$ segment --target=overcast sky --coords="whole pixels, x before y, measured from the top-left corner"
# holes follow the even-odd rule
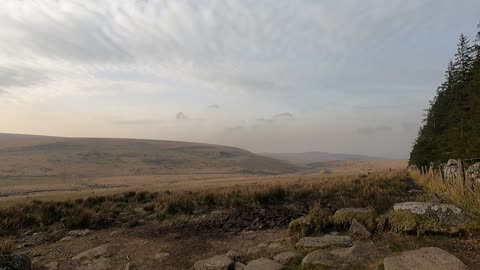
[[[0,4],[0,132],[70,136],[147,138],[204,142],[237,146],[256,152],[286,152],[323,151],[362,154],[395,158],[407,158],[425,108],[442,80],[445,67],[455,51],[460,32],[473,36],[480,18],[480,1],[476,0],[370,0],[290,1],[284,0],[192,1],[119,0],[115,1],[85,0],[2,0]]]

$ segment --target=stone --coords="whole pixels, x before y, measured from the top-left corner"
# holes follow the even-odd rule
[[[273,259],[275,261],[281,264],[285,265],[291,262],[293,259],[301,257],[300,256],[300,254],[290,251],[286,251],[288,252],[283,252],[274,256]]]
[[[60,241],[64,242],[62,241],[68,241],[74,238],[72,237],[74,236],[67,236],[62,238],[58,241]]]
[[[311,266],[309,265],[330,267],[339,266],[343,263],[342,262],[340,258],[332,254],[325,251],[318,250],[308,254],[308,255],[304,257],[301,264],[305,266]]]
[[[112,264],[110,259],[106,258],[102,258],[91,261],[85,261],[82,266],[77,267],[77,270],[108,270],[112,269]]]
[[[345,260],[348,260],[353,261],[365,258],[374,256],[376,252],[375,247],[375,245],[371,242],[363,244],[355,245],[351,247],[332,250],[330,253],[336,256]]]
[[[234,266],[234,269],[237,270],[244,270],[246,266],[245,264],[238,262],[236,262]]]
[[[450,204],[445,204],[430,202],[406,202],[402,203],[397,203],[393,206],[395,212],[402,211],[409,212],[415,214],[426,217],[430,218],[434,218],[443,223],[449,225],[456,225],[464,223],[468,221],[469,219],[468,215],[460,208],[454,205]]]
[[[243,255],[238,252],[239,251],[234,250],[230,250],[224,255],[226,256],[230,258],[230,259],[234,261],[238,261],[242,256]]]
[[[249,262],[245,268],[243,269],[246,270],[279,270],[283,269],[283,265],[279,263],[269,259],[265,258],[260,258]]]
[[[170,254],[168,253],[162,252],[164,253],[159,253],[155,254],[154,258],[157,260],[162,261],[166,260],[167,258]]]
[[[457,160],[451,159],[449,159],[443,170],[443,173],[445,182],[449,183],[453,183],[456,181],[459,167]]]
[[[410,251],[403,252],[400,256],[389,257],[384,259],[384,269],[387,270],[467,270],[468,268],[463,262],[453,255],[439,248],[433,247],[428,247]]]
[[[30,270],[31,268],[31,262],[29,258],[25,255],[0,255],[0,270]]]
[[[465,172],[465,176],[467,181],[474,184],[480,184],[480,162],[477,162],[469,167]]]
[[[194,270],[233,270],[234,268],[234,263],[229,257],[220,255],[218,255],[208,259],[202,260],[195,262],[194,266]]]
[[[347,236],[342,236],[326,235],[322,237],[306,237],[302,238],[297,242],[296,247],[301,248],[325,248],[334,246],[335,247],[348,247],[352,245],[352,240],[351,238]]]
[[[355,237],[362,239],[367,239],[371,237],[371,232],[362,224],[355,219],[353,219],[349,229],[349,234]]]
[[[73,230],[68,232],[67,235],[68,236],[85,236],[91,232],[90,230],[86,229],[84,230]]]
[[[52,263],[45,264],[45,268],[48,270],[57,270],[58,268],[58,262],[50,262]]]
[[[270,244],[262,243],[256,246],[249,249],[248,248],[247,254],[249,257],[254,258],[267,257],[271,257],[275,254],[277,253],[285,250],[285,246],[284,246],[280,243],[274,243]]]
[[[98,257],[103,255],[107,252],[108,248],[108,244],[104,244],[106,245],[99,246],[95,248],[87,250],[78,254],[71,259],[76,260],[80,260],[85,258],[86,259],[91,259],[95,257]]]

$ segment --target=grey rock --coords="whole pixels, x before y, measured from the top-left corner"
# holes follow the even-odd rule
[[[457,225],[465,222],[469,220],[468,215],[460,208],[454,205],[450,204],[445,204],[430,202],[405,202],[403,203],[398,203],[394,205],[394,211],[404,211],[423,216],[430,218],[434,218],[445,224],[450,225]]]
[[[234,269],[237,270],[244,270],[246,266],[245,264],[238,262],[236,262],[234,266]]]
[[[371,242],[367,243],[358,245],[354,245],[351,247],[332,250],[330,253],[336,256],[345,260],[348,260],[353,261],[357,260],[374,256],[376,253],[375,245]]]
[[[72,258],[73,260],[90,259],[104,255],[107,252],[108,248],[108,244],[107,244],[91,249],[87,250],[78,254]]]
[[[338,257],[332,254],[325,251],[318,250],[308,254],[308,255],[304,257],[301,264],[307,266],[311,265],[320,266],[324,266],[328,267],[339,266],[342,264],[342,260]]]
[[[25,255],[0,255],[0,270],[30,270],[31,268],[31,262],[29,258]]]
[[[476,184],[480,184],[480,162],[477,162],[469,167],[465,172],[466,180],[472,183]]]
[[[428,247],[410,251],[404,252],[399,256],[389,257],[384,259],[384,269],[387,270],[468,270],[467,266],[459,259],[451,254],[441,249],[434,247]]]
[[[208,259],[197,261],[194,265],[194,270],[233,270],[235,266],[234,267],[234,262],[228,257],[226,256],[218,255]]]
[[[87,229],[83,230],[73,230],[68,232],[67,235],[68,236],[84,236],[88,235],[91,231]]]
[[[296,247],[301,248],[325,248],[334,246],[337,247],[348,247],[352,245],[352,240],[351,238],[347,236],[342,236],[326,235],[322,237],[306,237],[302,238],[297,242]]]
[[[445,182],[450,183],[454,183],[457,178],[459,167],[457,160],[451,159],[447,161],[447,163],[443,170],[443,173]]]
[[[238,261],[242,256],[243,255],[239,252],[235,250],[230,250],[224,255],[226,256],[230,258],[230,259],[234,261]]]
[[[279,263],[284,265],[290,263],[293,259],[298,258],[301,256],[301,255],[295,252],[289,251],[285,252],[283,252],[274,256],[273,259],[275,261]]]
[[[362,224],[355,219],[353,219],[351,223],[351,225],[349,229],[349,234],[355,237],[363,239],[367,239],[371,237],[371,232]]]
[[[247,254],[249,257],[254,258],[267,257],[271,257],[274,255],[287,249],[285,246],[280,243],[272,243],[270,244],[262,243],[258,245],[249,249],[248,248]]]
[[[260,258],[249,262],[245,268],[243,269],[246,270],[279,270],[283,269],[283,265],[279,264],[279,263],[269,259],[265,258]]]

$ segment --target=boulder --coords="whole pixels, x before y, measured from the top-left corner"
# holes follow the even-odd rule
[[[310,253],[306,256],[303,259],[301,264],[305,266],[317,266],[330,267],[339,266],[342,264],[342,260],[338,257],[332,254],[325,251],[315,251],[311,253]]]
[[[218,255],[208,259],[197,261],[194,265],[194,270],[234,270],[234,263],[229,257],[220,255]]]
[[[272,244],[261,243],[256,246],[249,249],[248,248],[247,254],[249,257],[254,258],[267,257],[271,257],[278,253],[286,250],[286,247],[280,243],[270,243]]]
[[[449,183],[453,183],[456,181],[458,173],[459,166],[457,160],[451,159],[449,159],[443,170],[443,173],[445,182]]]
[[[291,262],[293,259],[301,257],[301,255],[295,252],[289,251],[285,252],[283,252],[278,254],[273,257],[273,260],[281,264],[285,265]]]
[[[245,264],[238,262],[236,262],[234,266],[234,269],[237,270],[244,270],[246,266]]]
[[[355,219],[352,220],[349,230],[349,234],[354,237],[362,239],[367,239],[371,237],[371,232],[363,225]]]
[[[297,242],[296,247],[309,249],[310,248],[325,248],[334,246],[335,247],[348,247],[352,245],[352,240],[351,238],[347,236],[342,236],[326,235],[322,237],[306,237],[302,238]]]
[[[389,257],[384,259],[384,269],[387,270],[466,270],[468,269],[466,265],[456,257],[449,253],[441,249],[434,247],[429,247],[405,252],[398,256]]]
[[[375,255],[376,251],[375,249],[375,245],[371,242],[363,244],[355,245],[351,247],[332,250],[330,253],[336,256],[345,260],[352,261],[359,260],[361,259],[370,257]]]
[[[433,218],[444,224],[451,225],[456,225],[464,223],[470,220],[468,216],[463,210],[456,206],[451,204],[445,204],[430,202],[406,202],[395,204],[393,208],[395,212],[402,211],[407,212],[429,218]]]
[[[469,167],[465,172],[466,180],[471,183],[478,184],[480,184],[480,162],[477,162]]]
[[[72,258],[73,260],[90,259],[104,255],[107,252],[108,248],[108,244],[104,244],[106,245],[98,246],[98,247],[87,250],[78,254]]]
[[[29,258],[25,255],[0,255],[0,270],[30,270],[31,268],[31,262]]]
[[[279,270],[283,269],[283,265],[279,264],[279,263],[269,259],[265,258],[261,258],[249,262],[245,268],[243,269],[246,270]]]

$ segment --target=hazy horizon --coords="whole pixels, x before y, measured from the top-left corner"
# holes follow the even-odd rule
[[[480,1],[455,1],[332,1],[154,1],[25,1],[5,0],[0,11],[0,133],[8,133],[79,137],[112,137],[200,142],[240,147],[256,153],[277,153],[322,152],[356,154],[390,158],[407,158],[424,112],[443,78],[446,67],[456,50],[455,43],[461,32],[472,38],[479,19]]]

